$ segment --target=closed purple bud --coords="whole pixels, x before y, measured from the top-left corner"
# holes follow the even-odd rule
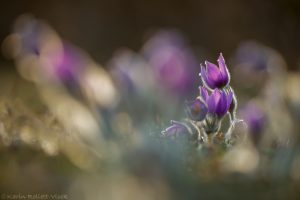
[[[214,64],[207,61],[205,61],[205,68],[202,64],[201,67],[201,76],[203,83],[207,86],[212,89],[218,88],[220,89],[228,85],[229,84],[230,76],[222,54],[221,52],[220,55],[218,59],[218,66]]]
[[[187,102],[187,106],[186,111],[190,119],[194,120],[195,121],[202,121],[205,117],[208,111],[206,104],[204,101],[204,100],[198,98],[193,101],[189,102]]]
[[[188,132],[188,130],[186,126],[179,122],[172,120],[171,122],[171,126],[167,128],[163,131],[162,132],[163,135],[169,137],[173,137],[171,136],[175,137],[189,133]]]

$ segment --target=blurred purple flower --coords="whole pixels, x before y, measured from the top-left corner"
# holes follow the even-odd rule
[[[258,43],[251,41],[247,42],[245,42],[240,45],[236,53],[235,54],[234,60],[235,66],[239,66],[243,65],[242,70],[246,70],[248,74],[251,70],[252,72],[253,73],[257,73],[262,71],[266,71],[268,66],[268,62],[271,54],[270,49]]]
[[[38,23],[39,22],[35,20],[35,21],[28,22],[28,23],[22,26],[17,28],[16,32],[19,34],[20,40],[21,41],[22,53],[33,54],[39,55],[40,51],[40,43],[41,37],[43,30],[42,24]]]
[[[155,84],[154,77],[151,69],[143,57],[129,49],[123,48],[115,52],[114,55],[108,63],[109,68],[112,75],[120,89],[120,90],[125,96],[129,95],[145,93],[146,90],[148,94],[152,88]]]
[[[50,64],[50,70],[55,78],[61,81],[66,82],[70,82],[77,81],[78,77],[79,77],[80,71],[84,66],[85,65],[83,56],[76,49],[70,45],[64,43],[62,49],[58,49],[53,55],[46,55],[46,58]]]
[[[202,121],[205,117],[208,111],[208,109],[205,103],[202,99],[201,99],[198,98],[193,101],[189,102],[187,102],[186,109],[187,115],[188,113],[189,118],[195,121]]]
[[[188,133],[188,130],[186,126],[182,123],[177,121],[171,120],[171,126],[167,128],[163,131],[162,132],[163,135],[169,137],[173,136],[178,137],[176,136],[184,135]]]
[[[227,91],[217,89],[213,90],[211,94],[209,95],[207,90],[205,87],[201,86],[200,89],[200,95],[202,99],[206,102],[208,109],[208,113],[215,115],[220,119],[228,112],[233,99],[233,95],[232,91],[226,92]]]
[[[45,46],[47,44],[53,45],[53,41],[55,40],[59,40],[57,35],[53,29],[44,22],[41,20],[36,19],[33,17],[29,15],[22,15],[17,19],[15,24],[14,25],[14,31],[13,35],[16,36],[17,41],[17,45],[15,44],[14,43],[17,56],[23,56],[34,55],[38,56],[42,53],[41,52]]]
[[[241,109],[240,114],[242,118],[247,124],[252,137],[256,140],[260,137],[261,133],[262,133],[265,126],[266,120],[266,116],[259,106],[258,107],[255,103],[249,102],[245,107]]]
[[[217,66],[214,64],[207,61],[205,61],[205,63],[206,67],[205,68],[202,64],[201,67],[201,75],[200,73],[203,82],[205,85],[212,89],[218,88],[220,89],[228,85],[229,84],[230,76],[222,54],[221,52],[220,55],[218,59],[218,66]]]
[[[143,52],[146,58],[152,67],[154,71],[156,77],[162,86],[177,94],[190,94],[197,84],[198,81],[196,76],[196,72],[198,64],[193,54],[186,44],[182,36],[176,32],[170,31],[160,31],[146,43],[143,48]]]
[[[272,77],[277,76],[282,77],[282,70],[285,70],[285,65],[284,61],[278,52],[275,51],[275,50],[254,41],[247,41],[240,44],[232,60],[233,65],[232,72],[236,78],[233,80],[236,84],[238,86],[244,90],[246,89],[247,95],[255,96],[259,94],[262,89]]]

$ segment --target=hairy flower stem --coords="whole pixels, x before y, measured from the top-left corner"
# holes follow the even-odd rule
[[[229,116],[230,124],[228,129],[226,133],[225,134],[225,143],[229,146],[231,145],[230,142],[232,135],[232,133],[236,125],[236,123],[242,122],[243,120],[237,118],[236,113],[238,105],[236,96],[234,91],[231,87],[227,87],[229,88],[225,88],[229,91],[232,91],[233,95],[233,99],[231,107],[229,111]]]
[[[189,121],[192,126],[196,129],[197,133],[197,139],[198,143],[206,143],[208,142],[208,138],[207,134],[204,129],[203,126],[202,122],[199,127],[195,122],[191,121]]]

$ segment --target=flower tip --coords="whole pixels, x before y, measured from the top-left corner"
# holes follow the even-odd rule
[[[218,61],[222,61],[225,62],[225,60],[223,56],[223,53],[221,51],[219,55]]]
[[[205,61],[205,64],[207,71],[209,67],[210,68],[213,64],[214,66],[214,64],[208,61]]]
[[[204,69],[205,68],[203,64],[201,62],[200,67],[202,69]],[[204,64],[206,65],[206,60]]]

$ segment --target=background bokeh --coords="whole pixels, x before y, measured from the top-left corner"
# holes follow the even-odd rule
[[[124,46],[138,50],[149,32],[163,27],[176,28],[184,32],[194,47],[207,49],[210,54],[214,55],[221,51],[226,55],[232,53],[241,41],[251,39],[257,40],[279,51],[287,61],[290,69],[297,69],[299,64],[300,44],[299,36],[300,32],[299,24],[300,16],[300,3],[295,0],[261,0],[246,1],[240,0],[218,1],[203,1],[189,0],[185,1],[175,0],[157,0],[149,1],[127,0],[118,0],[106,1],[102,0],[76,1],[21,1],[14,0],[1,2],[0,36],[1,40],[10,33],[13,22],[20,14],[31,13],[37,17],[45,20],[51,25],[65,38],[86,50],[98,61],[102,63],[108,60],[116,48]]]
[[[299,93],[300,79],[300,3],[295,0],[254,0],[250,1],[234,0],[223,1],[211,0],[146,0],[34,1],[11,1],[1,1],[0,12],[0,39],[1,45],[0,68],[0,200],[12,198],[12,194],[56,194],[65,199],[85,200],[96,199],[120,200],[175,199],[300,199],[300,97]],[[230,84],[236,93],[238,105],[237,115],[246,121],[236,125],[229,144],[225,144],[224,134],[232,121],[226,116],[218,133],[210,138],[207,144],[192,136],[169,133],[172,137],[166,137],[163,131],[170,125],[170,120],[183,121],[190,125],[185,111],[186,101],[195,99],[199,94],[198,88],[201,84],[199,64],[207,60],[215,63],[221,51],[224,55],[231,77]]]

